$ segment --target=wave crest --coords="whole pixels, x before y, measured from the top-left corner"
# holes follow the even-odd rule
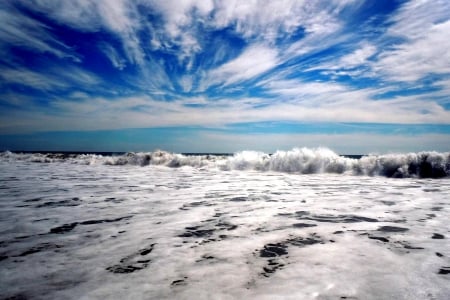
[[[11,161],[20,160],[30,162],[50,163],[65,162],[76,164],[102,164],[114,166],[133,165],[140,166],[157,165],[175,168],[187,166],[198,168],[206,167],[211,168],[217,168],[224,171],[237,170],[271,171],[304,174],[327,173],[375,176],[382,176],[398,178],[412,177],[427,178],[441,178],[450,176],[450,153],[427,152],[399,154],[375,155],[364,156],[358,159],[341,156],[326,148],[311,149],[307,148],[295,148],[289,151],[278,151],[272,154],[254,151],[242,151],[231,156],[221,155],[186,155],[161,151],[148,152],[128,153],[122,155],[106,156],[95,154],[34,153],[15,153],[7,151],[0,153],[0,161]]]

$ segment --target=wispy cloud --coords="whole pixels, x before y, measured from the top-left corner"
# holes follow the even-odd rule
[[[59,81],[54,78],[44,75],[40,73],[25,69],[9,68],[5,69],[1,69],[0,76],[2,78],[3,86],[7,84],[17,84],[27,86],[39,90],[45,90],[49,91],[53,89],[58,89],[68,87],[68,85],[64,82]]]
[[[391,80],[409,82],[418,80],[432,74],[450,74],[450,52],[447,50],[450,49],[450,41],[447,37],[450,30],[450,20],[443,23],[435,24],[429,26],[421,31],[421,36],[410,39],[405,42],[393,47],[393,49],[384,51],[380,54],[379,59],[374,65],[374,70],[386,76]]]
[[[411,40],[422,38],[433,25],[446,22],[449,18],[450,3],[445,0],[439,0],[435,1],[427,0],[413,0],[404,3],[399,9],[397,13],[393,14],[389,21],[395,22],[390,26],[388,27],[387,34],[390,35],[402,37]]]
[[[277,52],[273,49],[260,45],[256,45],[248,48],[237,58],[224,64],[208,73],[207,78],[209,85],[220,84],[226,86],[254,78],[273,68],[277,65]]]
[[[38,11],[50,16],[60,24],[67,25],[75,29],[87,32],[96,32],[103,29],[117,36],[121,41],[123,49],[129,62],[138,65],[143,65],[145,56],[138,35],[141,25],[135,1],[126,1],[122,0],[112,1],[103,0],[95,1],[88,0],[76,1],[63,1],[56,3],[50,0],[34,0],[30,2],[33,4],[32,8]],[[30,1],[20,1],[23,6],[29,6]]]
[[[374,88],[357,89],[336,83],[320,82],[303,82],[295,80],[287,80],[281,81],[271,80],[265,86],[271,94],[275,95],[292,107],[284,107],[286,111],[285,116],[294,115],[289,119],[300,121],[316,121],[325,120],[331,122],[341,122],[350,121],[354,122],[409,123],[449,123],[450,112],[446,110],[439,104],[421,99],[421,97],[413,96],[398,97],[387,100],[374,100],[375,96],[380,93],[380,89]],[[272,107],[272,115],[276,114],[277,108]]]
[[[289,98],[285,103],[272,103],[264,98],[246,98],[239,101],[228,99],[212,102],[197,98],[170,102],[158,101],[146,96],[142,97],[127,97],[114,99],[96,98],[59,99],[50,103],[48,108],[44,109],[37,107],[31,111],[16,110],[12,116],[4,116],[1,123],[7,131],[11,130],[10,124],[17,124],[17,120],[27,120],[26,125],[34,131],[63,130],[95,130],[132,128],[179,126],[222,126],[235,123],[246,122],[286,121],[293,122],[334,122],[424,124],[450,124],[450,112],[437,104],[410,97],[399,97],[393,100],[385,101],[374,101],[369,98],[374,90],[354,91],[336,86],[329,87],[318,85],[309,86],[305,84],[303,93],[305,100]],[[278,90],[279,94],[284,91]]]
[[[23,14],[8,1],[1,3],[0,4],[0,18],[2,21],[2,25],[0,28],[0,49],[9,49],[12,47],[22,47],[38,53],[49,53],[59,58],[68,58],[79,63],[80,59],[71,48],[59,40],[55,35],[51,33],[51,28],[39,21]],[[11,60],[11,57],[1,57],[0,60],[1,60],[7,63]]]
[[[62,68],[58,67],[49,68],[45,73],[32,71],[25,68],[0,68],[0,78],[2,78],[3,84],[4,87],[9,84],[19,85],[38,90],[48,92],[58,90],[72,90],[74,86],[78,86],[81,89],[88,87],[93,90],[93,85],[98,85],[101,81],[97,76],[79,68],[74,66]]]
[[[450,42],[447,36],[450,29],[450,3],[447,1],[420,1],[415,0],[404,3],[397,13],[393,14],[389,20],[392,24],[387,28],[386,32],[380,39],[387,41],[394,38],[394,42],[379,54],[377,59],[372,66],[375,71],[391,80],[401,82],[413,82],[424,78],[429,75],[436,74],[450,74],[450,55],[448,49],[450,49]]]
[[[117,51],[113,46],[105,42],[101,42],[98,46],[99,48],[111,62],[114,67],[120,70],[122,70],[126,67],[126,63],[125,59],[122,58]]]
[[[355,76],[365,76],[369,77],[374,75],[367,71],[370,69],[371,62],[368,60],[378,52],[375,46],[364,40],[356,50],[337,59],[331,57],[331,61],[322,63],[314,66],[307,69],[307,71],[321,70],[325,74],[335,74],[340,76],[344,75]]]

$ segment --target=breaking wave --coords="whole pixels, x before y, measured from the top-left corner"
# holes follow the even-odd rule
[[[358,158],[353,158],[341,156],[326,148],[311,149],[307,148],[296,148],[289,151],[278,151],[272,154],[267,154],[262,152],[250,151],[239,152],[232,155],[188,155],[157,151],[145,153],[128,153],[120,155],[80,154],[52,153],[15,153],[7,151],[0,153],[0,161],[14,161],[18,160],[30,162],[51,163],[68,163],[89,165],[94,164],[101,164],[114,166],[131,165],[142,166],[157,165],[175,168],[186,166],[198,168],[217,168],[224,171],[237,170],[271,171],[304,174],[327,173],[393,177],[398,178],[414,177],[423,178],[441,178],[450,176],[450,153],[425,152],[401,154],[369,155]]]

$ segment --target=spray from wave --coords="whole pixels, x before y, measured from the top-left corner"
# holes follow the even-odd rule
[[[329,173],[356,175],[383,176],[397,178],[417,177],[422,178],[437,178],[450,177],[450,153],[425,152],[401,154],[371,155],[363,156],[358,159],[341,156],[326,148],[311,149],[307,148],[296,148],[289,151],[278,151],[272,154],[253,151],[242,151],[231,156],[223,155],[186,155],[161,151],[157,151],[145,153],[128,153],[121,155],[108,156],[96,154],[30,153],[13,153],[8,151],[0,153],[0,161],[7,161],[21,160],[30,162],[53,163],[61,162],[79,164],[101,164],[114,166],[127,165],[145,166],[156,165],[175,168],[186,166],[198,168],[217,168],[224,171],[237,170],[271,171],[302,174]]]

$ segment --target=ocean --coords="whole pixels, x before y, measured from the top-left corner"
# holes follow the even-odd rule
[[[359,156],[339,156],[330,150],[302,148],[268,154],[251,151],[240,152],[233,155],[210,154],[198,155],[163,152],[114,154],[46,153],[0,153],[0,299],[450,299],[450,153],[425,152],[419,153]]]

